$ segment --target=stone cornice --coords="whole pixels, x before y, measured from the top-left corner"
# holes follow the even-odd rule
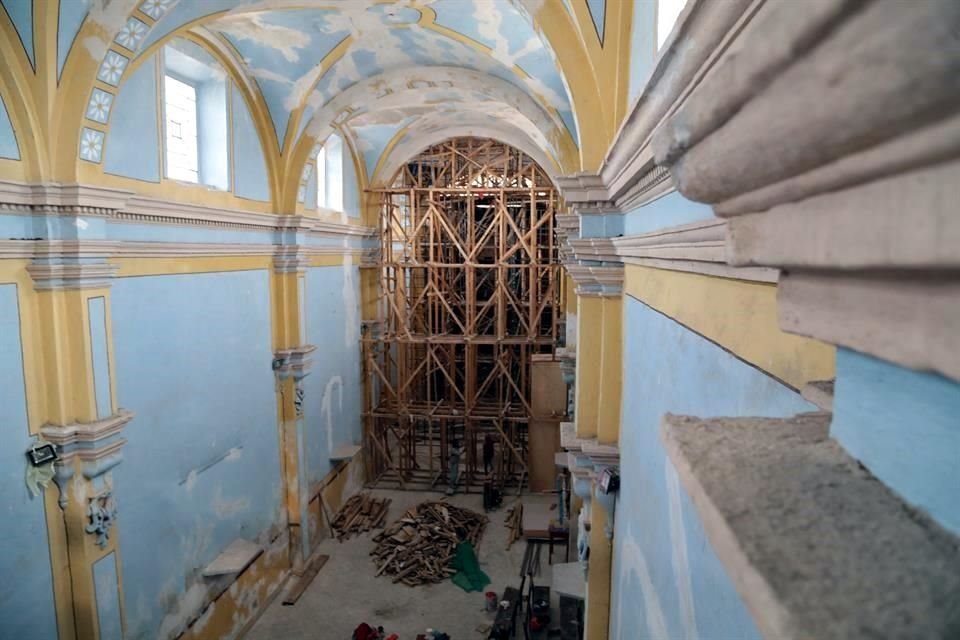
[[[651,141],[657,126],[695,91],[703,79],[719,60],[718,52],[722,52],[750,20],[764,0],[727,0],[720,2],[705,0],[690,0],[675,25],[672,36],[661,50],[647,84],[629,112],[597,173],[584,173],[558,178],[557,183],[565,200],[580,214],[620,212],[624,213],[668,192],[673,187],[668,167],[655,161]]]
[[[624,277],[624,269],[621,263],[606,265],[569,264],[564,267],[575,283],[577,295],[585,297],[616,297],[622,294]]]
[[[33,184],[0,179],[0,214],[5,212],[23,215],[103,215],[118,223],[179,225],[246,230],[263,230],[299,231],[320,237],[374,237],[376,230],[372,227],[325,221],[310,216],[269,214],[221,208],[139,196],[130,191],[83,185],[63,185],[55,183]]]
[[[279,361],[279,366],[277,370],[278,375],[282,378],[292,377],[296,379],[301,379],[309,374],[313,361],[312,357],[317,348],[315,345],[301,345],[301,346],[285,349],[278,350],[275,354],[275,358]]]
[[[117,266],[102,262],[100,263],[36,263],[28,266],[27,270],[34,281],[34,285],[37,290],[62,289],[79,289],[108,287],[117,270]]]
[[[690,200],[711,204],[718,215],[728,218],[726,260],[733,265],[784,270],[778,289],[780,328],[866,353],[910,368],[930,370],[960,380],[960,343],[954,338],[960,319],[960,307],[954,303],[960,282],[960,217],[955,213],[960,191],[960,117],[957,113],[958,15],[953,2],[921,2],[905,13],[896,2],[757,3],[748,29],[733,29],[697,88],[659,120],[651,142],[656,164],[669,166],[677,190]]]
[[[78,459],[83,463],[84,475],[90,477],[103,473],[117,464],[121,458],[120,451],[127,441],[119,436],[134,416],[132,412],[120,409],[117,413],[107,418],[88,423],[80,423],[63,426],[48,425],[41,428],[41,433],[45,439],[57,446],[60,459],[57,465],[64,466],[74,459]]]
[[[117,216],[117,220],[138,223],[184,224],[191,226],[208,226],[237,229],[299,231],[326,237],[372,237],[375,231],[372,227],[344,224],[324,221],[307,216],[295,215],[264,214],[244,211],[209,207],[187,203],[146,198],[137,196],[132,198]]]
[[[572,454],[580,460],[589,459],[590,464],[599,467],[615,466],[619,464],[620,455],[619,448],[615,445],[600,444],[596,438],[577,438],[575,422],[564,422],[560,424],[561,447]],[[571,465],[571,470],[576,467],[581,465]]]
[[[779,273],[778,269],[763,267],[737,267],[729,265],[728,222],[721,219],[709,219],[702,221],[642,234],[613,238],[612,242],[617,259],[628,265],[638,265],[711,276],[770,283],[777,282]]]
[[[124,206],[132,192],[109,188],[78,185],[65,185],[57,183],[33,184],[4,180],[0,180],[0,213],[7,212],[33,214],[55,214],[109,215]]]
[[[621,262],[614,245],[614,239],[602,237],[600,238],[569,239],[567,242],[573,253],[573,257],[577,260],[613,262]]]
[[[569,236],[577,236],[579,235],[581,223],[579,215],[569,214],[557,214],[555,217],[556,226],[558,233]]]
[[[274,256],[274,268],[277,272],[284,273],[294,273],[305,272],[309,266],[310,262],[309,256],[303,250],[304,248],[298,245],[285,245],[277,247]]]
[[[153,242],[102,240],[71,240],[67,241],[25,240],[0,240],[0,258],[108,258],[138,257],[147,258],[204,256],[274,256],[289,255],[291,251],[308,256],[339,256],[346,255],[362,257],[371,250],[361,247],[326,246],[231,243]]]
[[[61,447],[67,447],[81,443],[94,445],[103,440],[121,432],[124,427],[133,419],[134,413],[120,408],[118,413],[104,419],[87,423],[79,423],[63,426],[56,426],[48,425],[41,428],[41,432],[48,441]]]

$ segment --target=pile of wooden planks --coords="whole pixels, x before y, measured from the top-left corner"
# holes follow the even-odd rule
[[[339,511],[333,520],[331,527],[334,536],[340,541],[348,539],[353,535],[368,531],[372,529],[382,527],[385,521],[388,508],[391,501],[389,498],[378,499],[362,492],[350,498]]]
[[[378,567],[376,577],[385,574],[393,576],[393,583],[401,582],[409,587],[442,582],[456,572],[450,567],[458,541],[457,530],[465,532],[465,540],[476,546],[481,538],[488,521],[486,516],[443,502],[424,502],[409,510],[399,519],[374,538],[377,544],[371,554]]]
[[[508,550],[512,545],[522,534],[522,525],[523,503],[516,503],[508,512],[505,521],[504,526],[509,529],[507,547]]]

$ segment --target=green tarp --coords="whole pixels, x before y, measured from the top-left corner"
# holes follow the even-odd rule
[[[453,567],[458,572],[452,576],[452,582],[467,592],[481,591],[491,582],[488,576],[480,569],[476,554],[472,545],[468,542],[461,542],[456,546]]]

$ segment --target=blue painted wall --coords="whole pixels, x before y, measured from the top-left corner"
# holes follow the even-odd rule
[[[657,44],[655,40],[656,8],[656,0],[634,0],[633,20],[631,29],[630,60],[628,88],[628,101],[631,105],[637,98],[646,84],[652,71],[657,51]]]
[[[126,77],[114,102],[110,128],[104,151],[104,170],[109,173],[146,181],[160,182],[160,152],[158,122],[158,102],[156,68],[156,56],[152,56],[140,65],[133,74]]]
[[[0,3],[6,11],[16,30],[29,60],[32,66],[34,62],[33,21],[33,0],[2,0]]]
[[[19,160],[20,156],[19,148],[10,118],[5,105],[0,96],[0,158],[5,158]]]
[[[57,49],[58,73],[59,78],[67,58],[77,35],[87,14],[89,2],[76,1],[60,1],[59,6],[59,15]]]
[[[642,207],[627,213],[624,218],[624,235],[630,235],[641,234],[676,226],[715,218],[711,206],[691,201],[678,192],[673,191]]]
[[[270,192],[266,166],[259,138],[245,101],[236,87],[231,84],[233,131],[232,139],[233,147],[233,181],[235,194],[241,197],[261,201],[270,202]]]
[[[607,0],[586,0],[590,16],[593,22],[598,38],[603,42],[605,33],[605,20],[606,4]]]
[[[23,374],[19,315],[16,284],[0,284],[0,382],[0,456],[0,503],[3,515],[0,523],[0,638],[27,638],[39,640],[56,640],[57,632],[47,531],[42,497],[31,498],[25,483],[26,460],[25,453],[31,445],[27,417]],[[48,490],[57,492],[56,486],[52,484]]]
[[[908,501],[926,511],[947,528],[960,536],[960,384],[937,375],[908,369],[846,349],[838,349],[836,392],[831,433],[847,450],[881,480]]]
[[[362,392],[360,368],[359,326],[360,322],[359,293],[359,269],[355,266],[311,268],[306,275],[306,341],[318,347],[310,375],[304,380],[305,400],[305,430],[304,435],[308,486],[322,479],[330,470],[330,450],[345,444],[359,444],[361,431]]]
[[[213,78],[197,85],[198,137],[200,179],[202,183],[220,190],[226,191],[230,189],[229,166],[229,144],[228,105],[227,101],[228,83],[224,78]]]
[[[201,605],[204,589],[198,573],[237,537],[262,541],[281,520],[282,496],[271,343],[268,272],[262,271],[126,278],[114,282],[111,301],[118,400],[137,415],[125,432],[124,460],[114,471],[118,507],[128,638],[158,638],[176,630]]]
[[[621,466],[622,481],[616,515],[611,603],[611,638],[690,637],[747,640],[759,637],[759,632],[707,540],[699,516],[666,457],[659,435],[661,417],[667,412],[705,416],[788,416],[816,409],[786,387],[717,346],[633,298],[626,297],[624,313],[624,381],[620,444],[621,458],[631,462]]]

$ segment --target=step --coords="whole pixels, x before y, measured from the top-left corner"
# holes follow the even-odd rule
[[[711,543],[765,638],[780,640],[807,638],[956,638],[960,630],[960,540],[902,500],[851,457],[828,434],[829,414],[813,413],[786,419],[742,418],[702,418],[668,415],[663,418],[661,438],[684,486],[698,510]]]

